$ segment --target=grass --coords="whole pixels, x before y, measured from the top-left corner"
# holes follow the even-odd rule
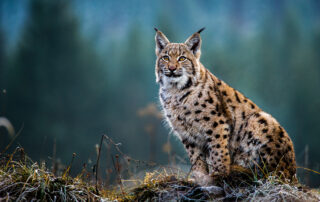
[[[22,148],[16,148],[12,154],[7,155],[2,151],[0,154],[0,201],[108,201],[206,201],[210,200],[221,201],[320,201],[320,190],[315,189],[311,189],[298,183],[298,181],[289,181],[271,174],[267,174],[261,179],[257,178],[257,173],[253,171],[249,171],[237,166],[232,166],[230,175],[227,177],[221,177],[215,178],[214,185],[206,187],[201,187],[189,179],[189,174],[176,167],[162,167],[143,173],[142,178],[137,175],[132,175],[130,179],[125,180],[122,176],[122,169],[125,164],[129,165],[129,162],[136,164],[154,165],[154,163],[136,160],[123,153],[118,146],[120,145],[115,143],[108,136],[103,135],[97,150],[97,161],[94,167],[94,174],[87,172],[84,167],[82,172],[75,177],[69,175],[75,155],[74,153],[70,163],[62,172],[58,172],[54,169],[48,169],[44,162],[40,164],[31,160],[27,156]],[[118,154],[112,157],[113,166],[115,171],[114,174],[117,184],[113,186],[106,187],[101,184],[98,178],[101,149],[104,140],[108,140],[108,146],[114,146]]]
[[[29,201],[33,200],[48,201],[93,201],[98,199],[101,197],[95,194],[95,187],[84,181],[84,176],[85,172],[83,172],[76,177],[72,178],[68,174],[70,167],[66,169],[62,176],[56,176],[46,168],[44,163],[40,165],[36,162],[32,162],[29,158],[25,156],[22,148],[17,148],[14,153],[1,158],[0,169],[0,201]]]
[[[258,180],[236,168],[229,177],[216,179],[215,185],[207,187],[201,187],[188,179],[188,173],[183,172],[179,169],[173,168],[162,168],[154,170],[151,172],[146,172],[143,178],[135,177],[130,180],[122,180],[122,185],[121,189],[117,186],[107,189],[95,185],[85,170],[75,177],[68,176],[71,168],[71,163],[60,176],[56,176],[46,168],[44,163],[40,164],[33,162],[24,154],[23,148],[17,148],[12,154],[1,157],[0,172],[0,201],[29,201],[33,200],[46,201],[109,201],[113,200],[122,201],[166,201],[170,200],[189,201],[205,201],[209,200],[226,201],[320,201],[320,194],[319,190],[310,189],[296,182],[292,183],[285,182],[276,177],[271,175],[264,179]],[[135,185],[126,185],[127,181],[135,181]]]

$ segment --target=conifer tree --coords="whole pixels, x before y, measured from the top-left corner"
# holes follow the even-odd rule
[[[81,148],[87,143],[89,138],[85,139],[90,134],[90,130],[96,127],[100,123],[93,121],[100,113],[99,103],[103,103],[100,98],[102,94],[103,74],[99,61],[89,44],[84,41],[79,33],[79,26],[69,7],[69,1],[61,0],[54,1],[48,0],[31,0],[30,5],[30,14],[28,18],[14,57],[14,61],[10,75],[10,86],[8,94],[10,115],[16,126],[17,127],[24,123],[24,129],[21,137],[21,141],[26,148],[37,147],[49,148],[42,154],[34,153],[37,158],[44,157],[51,152],[53,138],[56,138],[57,146],[64,148],[64,153],[68,156],[75,150],[68,150],[65,145],[73,143],[76,138],[79,145],[71,149]],[[43,146],[45,137],[47,137],[49,147]]]

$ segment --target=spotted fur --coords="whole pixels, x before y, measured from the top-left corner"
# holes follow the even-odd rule
[[[195,33],[184,43],[171,43],[162,32],[156,29],[156,79],[160,86],[159,97],[168,124],[183,143],[189,156],[193,171],[201,176],[229,175],[231,165],[238,165],[245,168],[262,170],[270,172],[274,171],[288,178],[294,176],[296,172],[295,154],[292,142],[287,133],[272,116],[264,112],[248,98],[219,79],[206,69],[199,61],[201,54],[200,50],[201,44],[200,32]]]

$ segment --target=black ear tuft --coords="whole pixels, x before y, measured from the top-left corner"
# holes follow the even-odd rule
[[[157,33],[158,31],[158,29],[154,27],[154,29]]]
[[[204,29],[205,31],[205,27],[201,28],[197,33],[199,33],[200,34]]]
[[[201,49],[200,51],[201,45],[201,41],[200,32],[201,32],[206,28],[203,28],[201,29],[197,32],[190,36],[185,42],[185,43],[189,49],[190,50],[191,50],[196,58],[199,59],[201,54]]]

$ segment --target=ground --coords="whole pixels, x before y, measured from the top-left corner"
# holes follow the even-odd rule
[[[44,163],[40,165],[30,160],[25,154],[22,148],[17,148],[13,154],[1,156],[0,173],[0,200],[13,201],[20,200],[25,201],[29,201],[33,199],[45,201],[107,201],[166,201],[170,200],[177,201],[205,201],[209,200],[222,201],[320,201],[320,190],[315,189],[311,189],[296,182],[286,182],[274,176],[269,176],[264,179],[257,180],[253,174],[244,173],[240,170],[231,174],[229,177],[219,178],[215,180],[215,185],[207,187],[202,187],[192,182],[188,177],[188,173],[181,172],[178,168],[165,167],[148,172],[145,172],[143,178],[133,177],[127,180],[121,179],[119,184],[107,189],[96,183],[91,179],[88,178],[88,172],[85,170],[75,177],[71,177],[69,173],[71,165],[67,166],[63,173],[57,176],[47,169]],[[134,183],[125,183],[135,181]]]

